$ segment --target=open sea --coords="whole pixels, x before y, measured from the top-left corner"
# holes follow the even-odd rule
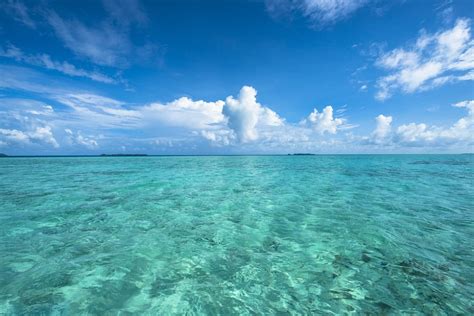
[[[395,314],[474,315],[474,155],[320,155],[310,156],[79,157],[0,158],[0,315],[258,315],[267,314],[290,315],[386,315]]]

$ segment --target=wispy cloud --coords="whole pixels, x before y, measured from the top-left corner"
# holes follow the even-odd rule
[[[6,12],[14,19],[30,28],[35,29],[36,27],[36,22],[31,18],[30,13],[26,5],[22,2],[18,0],[5,0],[0,7]]]
[[[77,67],[65,61],[62,62],[53,60],[48,54],[44,54],[30,55],[26,54],[21,50],[13,45],[9,45],[4,48],[0,47],[0,57],[10,58],[16,60],[16,61],[57,71],[70,76],[77,77],[84,77],[96,81],[106,83],[117,83],[116,79],[110,77],[97,71],[88,71]]]
[[[107,23],[96,26],[87,26],[77,20],[66,20],[62,18],[54,12],[50,12],[48,16],[48,20],[59,39],[63,42],[66,47],[72,51],[78,56],[86,58],[99,65],[110,66],[118,66],[122,67],[129,63],[125,57],[130,54],[132,47],[130,40],[124,32]]]
[[[278,16],[279,15],[289,13],[295,11],[299,12],[313,22],[317,26],[321,26],[330,25],[347,18],[353,14],[359,9],[371,2],[371,0],[335,0],[331,1],[323,0],[265,0],[266,7],[270,14]]]
[[[157,53],[157,46],[148,42],[142,45],[135,45],[131,37],[131,31],[133,26],[142,26],[146,24],[148,20],[145,12],[138,1],[129,0],[117,1],[108,0],[103,2],[107,12],[107,16],[99,22],[90,24],[86,24],[76,19],[66,19],[62,17],[55,11],[48,11],[47,16],[47,20],[57,36],[63,43],[65,47],[69,49],[79,57],[85,58],[98,65],[124,68],[128,66],[132,60],[141,60],[150,58]]]
[[[434,88],[449,83],[467,80],[474,80],[474,41],[471,37],[470,21],[466,19],[458,19],[454,27],[432,34],[422,31],[415,44],[405,48],[397,48],[381,55],[376,62],[377,66],[391,73],[378,79],[377,85],[378,89],[376,99],[383,100],[389,98],[395,91],[400,90],[405,93],[411,93]]]

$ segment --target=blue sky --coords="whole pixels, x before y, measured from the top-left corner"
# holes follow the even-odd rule
[[[137,1],[130,0],[78,1],[35,1],[1,0],[0,25],[0,151],[9,154],[82,154],[121,153],[178,154],[226,154],[303,152],[326,153],[399,153],[472,152],[474,144],[474,41],[472,35],[474,5],[473,1],[291,0],[259,1]]]

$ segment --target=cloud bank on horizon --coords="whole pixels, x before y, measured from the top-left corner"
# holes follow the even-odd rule
[[[301,82],[286,81],[278,84],[278,74],[273,65],[264,70],[271,75],[260,82],[266,92],[257,94],[259,80],[249,84],[244,78],[254,76],[256,71],[220,67],[227,59],[211,61],[211,75],[186,63],[191,58],[197,65],[206,55],[182,55],[170,46],[152,40],[152,35],[141,37],[155,27],[152,6],[148,2],[103,0],[101,9],[104,13],[90,19],[57,8],[36,6],[17,0],[6,0],[2,10],[9,18],[8,28],[37,37],[41,36],[41,29],[51,49],[42,52],[42,47],[24,44],[21,36],[5,36],[0,48],[0,151],[9,154],[71,154],[107,152],[189,154],[320,152],[326,153],[393,152],[472,152],[474,147],[474,44],[469,17],[453,17],[452,7],[445,5],[437,10],[444,13],[436,30],[415,29],[409,38],[400,38],[393,44],[373,39],[354,58],[363,58],[363,66],[353,65],[352,79],[328,75],[327,80],[336,82],[334,100],[320,98],[326,91],[313,92],[317,83],[310,84],[314,71],[301,76]],[[365,10],[380,8],[381,1],[357,0],[322,1],[318,0],[266,1],[262,8],[252,3],[252,8],[267,16],[272,28],[280,14],[300,14],[310,41],[312,34],[335,34],[334,28]],[[222,91],[216,94],[212,90],[203,95],[200,85],[223,78],[212,74],[221,70],[226,72],[224,83],[214,85]],[[436,106],[419,110],[409,102],[424,100],[420,96],[436,101]],[[169,101],[153,101],[164,97],[153,92],[156,82],[160,82]],[[230,51],[237,44],[223,40],[214,45],[230,45]],[[305,96],[305,102],[295,101],[300,94]],[[187,93],[180,93],[180,83],[186,87]],[[184,76],[181,72],[187,67],[193,68]],[[430,116],[434,123],[425,122],[424,116]],[[197,73],[197,79],[184,81]],[[180,58],[167,57],[175,52]],[[351,44],[357,51],[360,44]],[[236,61],[242,52],[237,49]],[[321,68],[324,61],[315,61]],[[444,90],[440,101],[439,90]],[[273,54],[267,49],[261,53]],[[343,95],[357,95],[350,98]]]

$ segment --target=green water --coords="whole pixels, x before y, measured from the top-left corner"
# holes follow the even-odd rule
[[[473,314],[474,280],[474,155],[457,155],[353,156],[160,157],[12,158],[0,159],[0,315],[127,315],[132,314],[167,315],[344,314],[436,314],[440,315]]]

